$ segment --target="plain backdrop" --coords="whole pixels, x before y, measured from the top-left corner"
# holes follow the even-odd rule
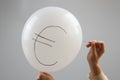
[[[83,31],[83,42],[82,47],[79,52],[79,54],[76,58],[70,65],[63,69],[57,72],[53,73],[51,73],[53,77],[57,80],[88,80],[89,67],[86,58],[88,50],[85,46],[86,42],[93,39],[99,40],[103,40],[105,42],[106,50],[106,51],[102,58],[100,62],[102,68],[104,72],[110,80],[118,80],[120,77],[120,61],[120,46],[120,17],[120,0],[0,0],[0,80],[35,80],[39,71],[36,70],[29,64],[24,55],[21,44],[21,36],[24,25],[24,24],[31,14],[37,10],[44,7],[51,6],[55,6],[64,8],[68,10],[74,14],[76,16],[80,23]]]

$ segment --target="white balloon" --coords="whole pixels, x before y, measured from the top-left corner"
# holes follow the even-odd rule
[[[61,8],[55,7],[47,7],[37,11],[29,18],[25,24],[22,35],[22,45],[24,53],[27,59],[32,66],[36,69],[40,71],[48,72],[52,72],[57,71],[63,68],[73,61],[79,52],[82,42],[82,32],[81,27],[78,21],[73,14],[66,10]]]

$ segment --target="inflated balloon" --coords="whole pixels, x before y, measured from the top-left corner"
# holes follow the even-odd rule
[[[53,72],[61,69],[68,65],[68,64],[72,62],[79,52],[82,42],[82,32],[81,27],[79,23],[75,17],[68,11],[64,9],[56,7],[46,7],[35,12],[27,21],[24,27],[22,35],[22,45],[24,53],[27,59],[31,65],[35,68],[40,71],[49,72]]]

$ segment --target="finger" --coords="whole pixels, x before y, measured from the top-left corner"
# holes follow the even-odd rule
[[[37,80],[46,80],[48,77],[47,73],[43,72],[40,72],[37,78]]]
[[[37,77],[37,80],[43,80],[44,75],[40,74],[42,73],[40,72]]]
[[[37,77],[37,80],[39,80],[41,75],[41,73],[40,71]]]
[[[91,39],[86,45],[87,49],[88,48],[91,46],[91,41],[92,43]]]
[[[103,41],[97,41],[96,44],[97,48],[101,48],[100,49],[105,46],[104,45]]]
[[[87,43],[86,46],[88,48],[92,45],[89,43]]]
[[[98,40],[95,44],[97,49],[101,47],[99,46],[100,44]]]
[[[44,78],[46,79],[44,80],[54,80],[54,79],[50,74],[45,72],[41,72],[41,76]]]
[[[104,42],[102,40],[100,43],[102,52],[106,51],[105,50]]]
[[[41,73],[46,76],[51,76],[49,73],[43,72]]]
[[[96,52],[96,47],[95,43],[97,42],[93,41],[91,43],[91,47],[93,52]]]
[[[46,80],[48,78],[43,75],[40,75],[40,79],[39,77],[38,80]]]
[[[50,80],[50,78],[42,73],[42,75],[41,73],[37,79],[38,80]]]

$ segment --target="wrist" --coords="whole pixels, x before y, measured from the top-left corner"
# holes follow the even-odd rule
[[[102,71],[101,70],[100,66],[97,64],[92,65],[90,67],[90,71],[89,75],[92,77],[99,75]]]

